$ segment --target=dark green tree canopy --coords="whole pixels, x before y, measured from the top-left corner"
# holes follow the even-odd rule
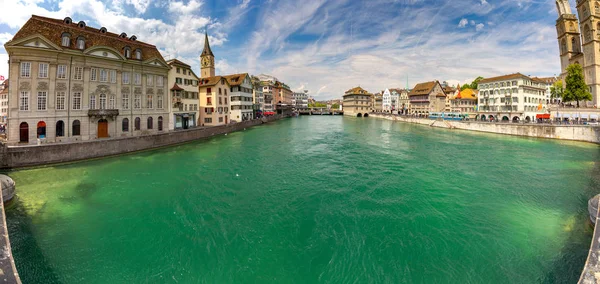
[[[566,87],[563,94],[563,102],[568,102],[577,101],[577,107],[579,107],[579,102],[583,100],[592,100],[592,96],[589,91],[589,87],[585,83],[583,69],[580,64],[572,64],[567,67]]]

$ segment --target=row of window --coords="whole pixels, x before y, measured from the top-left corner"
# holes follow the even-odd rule
[[[122,132],[129,132],[129,128],[130,124],[128,118],[123,118],[122,123]],[[134,131],[137,131],[141,130],[141,119],[137,116],[134,121]],[[153,123],[153,117],[148,117],[147,120],[146,129],[148,130],[152,130],[154,126]],[[159,115],[158,120],[158,131],[162,131],[163,129],[163,117]]]
[[[252,110],[252,106],[244,105],[240,106],[231,106],[231,109],[234,110]]]
[[[86,46],[86,41],[85,37],[79,35],[76,39],[76,43],[75,48],[79,49],[80,50],[85,50]],[[71,47],[71,34],[65,32],[62,35],[61,45],[64,47]],[[124,50],[124,56],[128,59],[132,58],[131,57],[131,48],[129,47],[125,47]],[[135,52],[135,59],[140,60],[142,59],[142,50],[140,49],[136,49]]]
[[[239,92],[252,93],[252,89],[239,86],[235,86],[230,88],[231,92]]]
[[[98,98],[98,103],[95,95],[90,95],[90,100],[89,109],[116,109],[116,99],[114,95],[108,97],[104,94],[100,94]],[[21,91],[19,98],[19,111],[30,111],[30,92]],[[48,92],[44,91],[37,93],[37,111],[43,111],[47,110]],[[56,92],[56,110],[66,110],[66,92]],[[82,92],[74,92],[72,96],[72,110],[82,110]],[[134,100],[133,109],[142,109],[142,95],[134,95]],[[122,94],[122,109],[129,109],[129,94]],[[150,109],[154,108],[153,101],[153,95],[147,95],[145,108]],[[158,95],[156,109],[164,109],[163,99],[163,95]]]
[[[232,103],[234,101],[243,101],[250,102],[252,101],[252,97],[233,96],[231,98]]]
[[[207,97],[206,99],[207,105],[212,105],[212,97]],[[223,104],[223,100],[222,100],[223,98],[222,97],[218,97],[218,103],[219,105]],[[224,99],[224,103],[227,104],[228,102],[228,100],[226,96]]]
[[[101,68],[90,68],[90,81],[95,81],[115,83],[117,82],[117,74],[116,70],[105,69]],[[145,74],[146,78],[146,86],[154,86],[155,82],[157,87],[164,87],[164,77],[150,74]],[[31,62],[21,62],[20,69],[20,74],[21,78],[31,78]],[[38,74],[38,78],[48,78],[49,74],[49,63],[39,63]],[[67,65],[58,65],[56,79],[67,79]],[[73,72],[73,80],[83,80],[83,67],[74,67]],[[141,80],[142,74],[138,73],[133,73],[133,85],[141,85]],[[130,84],[130,72],[122,72],[122,84]]]
[[[218,107],[217,110],[218,113],[221,114],[224,112],[227,113],[229,112],[229,109],[226,107]],[[206,114],[211,114],[216,111],[214,107],[207,107],[209,108],[204,108]]]
[[[198,86],[199,81],[197,80],[188,79],[184,79],[177,77],[176,78],[176,84],[183,85],[185,86],[186,85]]]
[[[212,118],[205,118],[204,121],[204,123],[212,123]],[[219,123],[223,123],[223,117],[219,117],[218,119]]]

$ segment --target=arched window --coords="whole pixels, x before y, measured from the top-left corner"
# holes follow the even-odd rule
[[[129,122],[128,118],[124,118],[122,121],[122,132],[128,132],[129,130]]]
[[[71,46],[70,45],[70,39],[71,35],[68,33],[63,33],[62,36],[62,43],[61,41],[62,46],[67,47]]]
[[[139,49],[138,48],[135,52],[135,58],[139,60],[143,59],[142,58],[142,51]]]
[[[37,125],[37,138],[46,138],[46,123],[43,121],[39,121]]]
[[[106,109],[106,106],[107,98],[106,94],[100,94],[99,98],[101,99],[99,99],[100,105],[100,109]]]
[[[59,120],[56,124],[56,137],[63,137],[64,135],[64,122],[61,120]]]
[[[73,136],[77,136],[81,135],[80,132],[80,121],[78,120],[74,120],[72,124],[72,134]]]
[[[140,130],[141,126],[141,121],[139,117],[136,117],[135,120],[134,130]]]
[[[80,36],[80,37],[77,38],[77,48],[81,50],[84,50],[85,48],[85,38]]]
[[[125,47],[124,50],[125,56],[127,59],[131,58],[131,48],[129,47]]]
[[[25,143],[29,142],[29,136],[28,123],[24,122],[23,121],[20,125],[20,140],[18,141]]]
[[[160,116],[158,118],[158,131],[163,131],[163,118],[164,117]]]
[[[153,129],[153,119],[152,117],[148,117],[147,122],[147,129]]]

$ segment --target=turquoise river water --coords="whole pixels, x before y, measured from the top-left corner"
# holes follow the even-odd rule
[[[18,199],[6,210],[9,232],[17,267],[24,283],[576,283],[584,264],[592,235],[586,212],[587,200],[600,191],[599,174],[600,147],[590,144],[534,139],[437,129],[370,118],[327,117],[315,116],[289,119],[231,134],[180,146],[130,155],[64,165],[7,172],[17,183]]]

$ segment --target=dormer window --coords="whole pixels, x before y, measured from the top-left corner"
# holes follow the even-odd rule
[[[135,57],[137,60],[141,60],[142,58],[142,53],[140,49],[137,49],[135,52]]]
[[[118,36],[121,38],[127,38],[127,34],[123,32],[124,33],[122,33]]]
[[[86,26],[85,22],[84,21],[80,21],[78,24],[78,27],[81,28],[85,28]]]
[[[81,50],[84,50],[85,48],[85,38],[80,36],[80,37],[77,38],[77,48]]]
[[[63,18],[65,19],[63,20],[65,24],[70,24],[72,23],[72,19],[69,17],[65,17],[67,18]]]
[[[127,59],[131,58],[131,49],[129,47],[125,47],[125,52],[124,50],[125,56]]]
[[[67,47],[71,46],[70,45],[70,39],[71,35],[68,33],[63,33],[62,36],[62,46]]]
[[[130,37],[131,42],[132,41],[136,41],[137,40],[137,36],[133,35]]]
[[[105,34],[106,34],[107,30],[105,27],[101,27],[103,28],[100,28],[100,33]]]

